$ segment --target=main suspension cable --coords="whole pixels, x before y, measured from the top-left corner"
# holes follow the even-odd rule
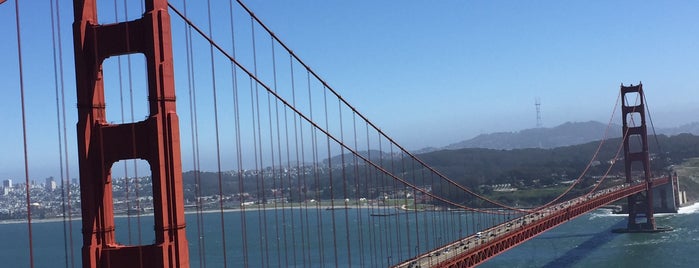
[[[247,69],[228,53],[224,50],[200,29],[187,18],[175,7],[169,4],[169,7],[193,29],[204,38],[239,68],[248,75],[252,82],[264,88],[305,121],[309,122],[313,128],[330,137],[330,139],[359,157],[364,161],[380,171],[399,181],[403,184],[419,191],[441,201],[456,207],[481,212],[499,214],[503,212],[473,208],[465,206],[435,195],[411,184],[404,179],[392,174],[384,168],[353,150],[346,144],[342,142],[336,137],[321,127],[309,117],[301,112],[264,83],[252,72]],[[424,167],[441,178],[460,189],[469,193],[487,202],[497,206],[521,212],[529,212],[527,210],[511,207],[483,197],[468,189],[448,178],[413,155],[398,145],[391,139],[386,137],[384,133],[352,108],[357,115],[364,119],[367,124],[378,133]],[[314,73],[307,69],[308,79]],[[327,88],[326,84],[322,83],[323,86]]]
[[[644,94],[642,94],[643,102],[645,105],[646,111],[648,115],[649,120],[651,125],[651,127],[658,151],[658,153],[663,153],[660,143],[658,139],[658,135],[656,132],[653,122],[650,110],[650,108]]]
[[[482,196],[450,179],[444,175],[428,165],[406,149],[398,144],[363,115],[359,113],[357,109],[348,102],[336,91],[331,87],[287,46],[245,5],[240,0],[236,0],[239,4],[250,16],[260,26],[273,38],[298,62],[325,88],[329,90],[333,95],[354,112],[356,113],[373,128],[377,130],[379,134],[385,138],[406,154],[416,161],[418,161],[421,165],[456,187],[476,197],[494,205],[505,208],[518,211],[526,212],[526,211],[506,205]],[[170,3],[169,5],[175,12],[179,14],[179,11],[173,6]],[[193,28],[197,28],[197,27],[187,21]],[[211,38],[207,38],[210,42],[214,42]],[[188,21],[187,17],[182,19]],[[224,54],[229,55],[228,54],[222,51]],[[259,83],[263,83],[257,79]]]
[[[612,124],[616,111],[621,99],[621,92],[617,97],[616,101],[607,125],[602,139],[599,143],[593,155],[584,169],[579,176],[567,189],[552,200],[532,210],[533,211],[538,211],[543,209],[560,200],[564,196],[570,192],[577,184],[584,180],[585,176],[597,157],[601,149],[608,137],[608,134]]]

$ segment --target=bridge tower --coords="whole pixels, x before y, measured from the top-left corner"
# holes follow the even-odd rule
[[[640,193],[632,195],[628,197],[628,218],[627,231],[652,231],[656,230],[655,220],[653,214],[653,191],[650,168],[645,111],[645,100],[642,85],[640,82],[638,85],[621,86],[622,112],[623,120],[624,146],[625,174],[627,183],[634,183],[633,175],[638,175],[639,171],[633,170],[634,164],[641,163],[643,178],[647,186],[645,194]],[[636,220],[639,208],[645,211],[646,223],[637,223]],[[627,94],[631,96],[631,104],[628,103]],[[632,121],[633,126],[629,126],[629,121]],[[634,105],[637,101],[639,105]]]
[[[78,117],[77,128],[82,214],[83,245],[82,250],[83,267],[189,267],[188,245],[185,235],[185,226],[178,117],[176,113],[170,22],[166,0],[146,0],[143,17],[131,21],[102,25],[98,23],[96,0],[74,0],[74,21],[73,25]],[[111,167],[117,160],[142,159],[148,162],[152,174],[155,240],[153,244],[129,246],[118,244],[115,238],[115,229],[113,209]],[[110,124],[106,117],[102,63],[109,56],[142,53],[146,58],[149,114],[144,121],[121,124]]]

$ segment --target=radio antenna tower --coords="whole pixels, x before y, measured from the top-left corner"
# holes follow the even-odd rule
[[[541,116],[540,105],[541,107],[541,102],[539,97],[537,97],[535,98],[536,116],[536,128],[540,128],[542,127]]]

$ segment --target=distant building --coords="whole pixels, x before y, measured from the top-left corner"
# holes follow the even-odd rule
[[[1,195],[4,196],[9,194],[10,189],[5,187],[2,187],[2,191],[0,191]]]
[[[45,183],[45,187],[47,191],[53,191],[55,190],[57,186],[54,178],[52,177],[48,177],[50,178],[46,178]]]
[[[3,181],[3,188],[10,189],[12,188],[12,181],[11,179],[7,179]]]

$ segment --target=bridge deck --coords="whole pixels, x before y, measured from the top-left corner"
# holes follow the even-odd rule
[[[639,192],[646,190],[646,184],[641,182],[632,184],[625,184],[601,190],[589,195],[562,202],[484,230],[478,233],[450,243],[411,259],[393,267],[471,267],[483,262],[528,240],[546,231],[588,212],[607,204]],[[653,186],[663,185],[670,180],[666,177],[653,180]]]

